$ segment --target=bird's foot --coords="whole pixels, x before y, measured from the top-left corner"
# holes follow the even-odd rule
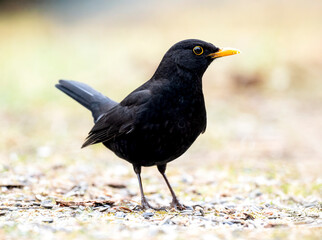
[[[179,211],[182,211],[187,209],[187,207],[179,202],[178,200],[174,198],[171,203],[170,205],[173,209],[174,208]]]
[[[143,210],[152,209],[158,211],[165,210],[165,208],[163,207],[158,208],[151,206],[145,198],[143,199],[141,199],[141,207]]]

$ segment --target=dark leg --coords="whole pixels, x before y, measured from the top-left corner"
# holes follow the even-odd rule
[[[133,165],[134,170],[137,176],[139,184],[141,195],[141,204],[143,209],[149,209],[147,208],[156,209],[152,207],[148,202],[145,197],[142,184],[141,178],[140,173],[141,175],[141,166],[139,166]]]
[[[180,204],[180,203],[173,190],[166,176],[165,172],[166,168],[166,164],[162,165],[159,165],[157,166],[159,171],[163,177],[171,193],[172,197],[171,207],[173,207],[178,210],[182,210],[186,209],[184,205]]]

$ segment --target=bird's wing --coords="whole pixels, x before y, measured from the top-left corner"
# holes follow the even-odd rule
[[[82,146],[82,148],[96,143],[105,142],[111,139],[120,135],[129,133],[135,128],[134,124],[137,114],[146,102],[150,99],[151,95],[151,91],[146,89],[137,91],[139,90],[133,92],[126,97],[122,102],[111,109],[100,117],[96,122],[94,126],[91,130],[85,142]]]

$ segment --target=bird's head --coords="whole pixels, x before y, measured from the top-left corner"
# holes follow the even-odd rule
[[[230,48],[221,48],[217,47],[210,43],[201,40],[195,39],[189,39],[178,42],[174,45],[168,50],[163,58],[159,67],[160,69],[165,71],[170,70],[168,66],[174,66],[185,71],[191,72],[196,74],[201,77],[203,75],[207,68],[214,59],[222,57],[236,54],[240,53],[238,50]]]

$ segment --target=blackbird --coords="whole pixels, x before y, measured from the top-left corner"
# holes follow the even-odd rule
[[[167,163],[177,158],[187,150],[201,133],[206,131],[206,112],[202,87],[202,77],[207,68],[214,59],[239,53],[239,50],[219,48],[210,43],[195,39],[187,39],[179,42],[172,46],[165,54],[154,74],[149,80],[132,92],[119,103],[114,101],[83,83],[67,80],[60,80],[56,87],[91,111],[95,123],[82,147],[98,143],[102,143],[119,157],[131,163],[138,178],[141,195],[141,204],[143,208],[153,208],[146,199],[141,182],[141,167],[156,166],[163,177],[172,195],[171,207],[181,210],[185,208],[178,200],[165,174]]]

